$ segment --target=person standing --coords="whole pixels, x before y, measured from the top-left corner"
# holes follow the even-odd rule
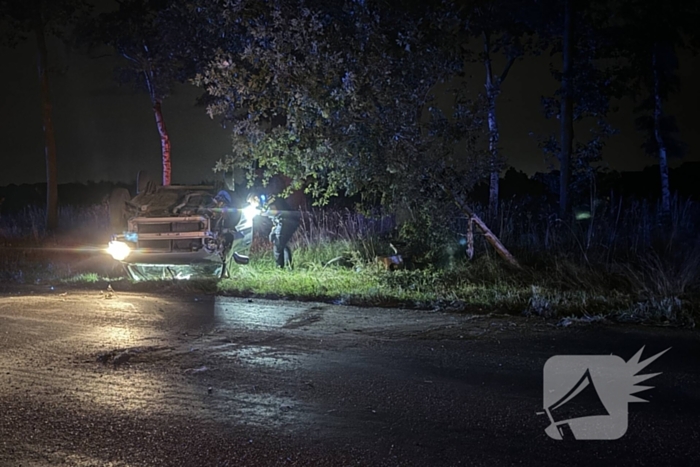
[[[253,193],[248,196],[247,201],[261,211],[260,215],[271,219],[273,226],[269,235],[269,239],[273,245],[273,251],[276,265],[281,268],[287,266],[291,266],[292,258],[291,250],[288,245],[289,242],[299,227],[301,218],[300,212],[292,209],[284,199],[272,197],[268,200],[265,196],[257,193]]]

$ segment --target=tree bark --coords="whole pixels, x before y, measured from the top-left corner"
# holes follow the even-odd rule
[[[479,217],[460,200],[456,200],[459,207],[481,231],[487,241],[496,251],[501,257],[514,267],[521,268],[521,266],[515,258],[501,242],[498,238]]]
[[[467,237],[467,246],[466,253],[469,260],[472,260],[474,255],[474,239],[473,228],[474,222],[472,218],[468,218]]]
[[[171,144],[168,132],[165,125],[163,117],[161,104],[160,100],[153,99],[153,109],[161,141],[162,161],[162,167],[163,171],[162,180],[163,186],[167,186],[171,184]]]
[[[484,60],[486,80],[485,84],[488,110],[489,147],[490,157],[490,174],[489,197],[489,216],[491,220],[497,219],[499,199],[499,183],[501,166],[498,151],[498,144],[500,137],[496,113],[496,99],[500,91],[500,82],[496,82],[493,75],[490,53],[490,39],[488,34],[484,34]]]
[[[489,215],[492,220],[497,220],[499,200],[499,190],[500,170],[501,168],[498,151],[498,142],[500,137],[496,115],[496,106],[495,99],[497,93],[492,90],[488,93],[488,116],[489,138],[489,148],[491,160],[490,167],[489,207]]]
[[[571,160],[574,130],[573,125],[573,78],[572,74],[573,58],[573,39],[572,0],[564,0],[564,21],[563,44],[563,70],[561,86],[560,135],[561,146],[559,155],[560,169],[560,186],[559,215],[561,219],[567,216],[569,208],[569,188],[571,173]]]
[[[661,130],[661,122],[663,114],[662,105],[661,87],[658,62],[658,48],[656,45],[652,53],[654,105],[654,110],[653,114],[654,122],[654,134],[658,149],[661,183],[661,201],[662,217],[667,218],[670,213],[670,189],[668,165],[667,154],[667,148]]]
[[[468,219],[471,224],[473,222],[482,233],[487,241],[496,251],[501,257],[514,267],[521,269],[522,267],[512,254],[507,249],[500,241],[498,238],[488,227],[467,205],[458,195],[445,185],[438,183],[438,186],[449,196]]]
[[[162,101],[159,97],[156,91],[156,85],[153,72],[147,59],[146,59],[143,70],[145,82],[151,100],[158,131],[161,139],[162,171],[162,186],[169,186],[171,183],[171,144],[168,131],[165,125],[162,110]]]
[[[47,184],[46,227],[50,232],[58,227],[58,201],[56,148],[52,115],[52,105],[48,69],[48,53],[45,38],[43,21],[39,2],[35,2],[35,20],[34,29],[37,46],[38,69],[42,110],[42,115],[45,143],[46,176]]]

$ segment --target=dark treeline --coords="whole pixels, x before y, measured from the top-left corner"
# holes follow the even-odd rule
[[[123,186],[133,192],[136,184],[129,184],[104,181],[96,182],[90,181],[85,184],[81,183],[58,184],[58,191],[60,198],[60,204],[66,206],[88,206],[103,203],[114,188]],[[18,185],[12,184],[0,187],[0,213],[8,214],[19,211],[29,206],[45,207],[46,191],[46,183],[37,183],[33,184],[22,184]]]
[[[595,199],[615,197],[639,200],[658,201],[661,195],[658,164],[645,167],[642,171],[611,171],[597,174],[592,185],[590,179],[579,182],[572,200],[575,205],[587,204],[593,196]],[[505,201],[517,197],[525,195],[536,197],[555,206],[559,194],[559,172],[539,173],[530,176],[513,168],[509,168],[500,181],[501,199]],[[700,171],[700,162],[686,162],[674,169],[670,169],[670,181],[671,193],[685,199],[695,201],[700,200],[700,187],[697,182]],[[489,197],[489,188],[487,184],[478,184],[472,192],[472,200],[485,204]]]
[[[584,206],[590,202],[591,196],[597,199],[608,199],[612,197],[634,200],[658,201],[660,193],[659,187],[658,166],[647,166],[643,171],[629,171],[625,172],[611,171],[597,174],[593,186],[589,181],[579,191],[573,200],[575,205]],[[528,198],[541,208],[556,205],[559,189],[559,171],[529,175],[510,167],[499,182],[502,201]],[[61,204],[65,206],[88,206],[105,203],[112,190],[117,187],[125,187],[134,195],[135,183],[101,181],[97,182],[90,181],[85,184],[81,183],[62,184],[58,186]],[[11,185],[0,187],[0,213],[8,214],[19,211],[28,206],[44,207],[46,193],[46,183]],[[697,182],[700,177],[700,162],[685,162],[677,168],[671,170],[671,191],[682,198],[696,201],[700,200],[700,186]],[[478,184],[471,194],[472,201],[485,205],[489,202],[489,184]],[[337,199],[330,207],[349,206],[345,199]]]
[[[687,152],[667,103],[671,96],[680,94],[679,52],[696,54],[700,48],[698,1],[586,0],[447,0],[440,2],[406,2],[367,0],[288,0],[283,2],[186,0],[121,0],[108,11],[92,11],[84,0],[0,0],[0,21],[11,26],[0,38],[11,46],[35,34],[39,58],[47,161],[46,226],[50,231],[57,226],[57,171],[62,162],[54,141],[44,34],[55,35],[78,52],[89,56],[106,47],[122,59],[118,70],[119,82],[142,90],[152,109],[161,145],[162,185],[170,184],[172,142],[162,104],[178,82],[200,87],[199,107],[231,133],[231,151],[213,167],[217,172],[240,175],[263,185],[273,177],[286,176],[290,190],[303,190],[321,205],[359,197],[364,205],[396,211],[405,210],[443,224],[455,205],[468,212],[460,199],[480,197],[479,184],[488,184],[488,222],[498,218],[498,204],[508,196],[509,177],[500,191],[499,175],[517,160],[502,148],[500,99],[507,98],[502,85],[514,69],[536,66],[533,57],[551,57],[543,72],[555,80],[557,88],[540,99],[542,117],[558,122],[558,131],[534,134],[546,159],[557,163],[559,174],[536,178],[547,193],[558,192],[555,210],[561,220],[569,220],[575,205],[619,185],[620,193],[659,197],[665,224],[670,217],[672,188],[685,193],[685,169],[670,176],[669,163]],[[634,124],[645,139],[644,152],[658,161],[656,180],[646,171],[638,183],[596,173],[609,137],[619,132],[608,120],[620,98],[634,102]],[[38,199],[36,186],[17,201],[6,201],[17,206]],[[477,84],[462,80],[475,66],[482,70]],[[65,189],[64,205],[82,201]]]

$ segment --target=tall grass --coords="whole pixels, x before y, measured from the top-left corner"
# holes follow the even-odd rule
[[[46,239],[48,234],[45,227],[45,208],[34,206],[28,206],[21,210],[10,214],[0,214],[0,241],[28,241],[39,242]],[[64,232],[77,233],[89,238],[96,233],[104,233],[108,231],[109,225],[109,215],[107,206],[102,203],[89,206],[60,206],[58,211],[59,229]]]
[[[565,222],[559,220],[545,209],[534,210],[518,200],[503,201],[495,228],[503,242],[514,250],[532,254],[569,252],[577,255],[582,259],[612,260],[622,258],[627,259],[654,250],[665,249],[670,251],[679,248],[684,249],[697,238],[700,225],[700,205],[674,196],[669,220],[665,218],[658,204],[635,200],[611,199],[600,204],[595,202],[588,206],[578,209],[576,213],[590,216]],[[477,206],[477,212],[484,212],[483,207]]]
[[[503,202],[498,217],[490,226],[507,248],[525,263],[536,264],[564,259],[579,264],[614,266],[629,262],[642,270],[658,271],[666,276],[684,277],[678,284],[684,290],[694,281],[693,276],[700,262],[700,204],[674,198],[669,220],[663,217],[658,205],[642,201],[613,199],[588,211],[590,217],[577,220],[562,221],[543,208],[533,208],[525,202],[514,200]],[[396,241],[397,227],[390,214],[373,220],[351,211],[315,210],[306,214],[299,229],[292,242],[296,248],[308,251],[328,251],[327,246],[334,243],[333,254],[354,248],[367,260],[378,254],[383,254],[392,238]],[[467,236],[467,219],[455,211],[451,228],[455,238],[445,238],[445,248],[453,249],[459,237]],[[477,256],[491,254],[490,246],[476,233]],[[485,218],[485,207],[476,205],[474,211]],[[455,253],[464,257],[464,247]]]
[[[104,255],[100,248],[109,232],[109,219],[107,207],[101,204],[89,206],[59,206],[59,233],[48,233],[45,228],[45,208],[30,206],[11,214],[5,213],[0,214],[0,283],[40,283],[70,277],[79,272],[84,272],[86,259],[96,255]]]
[[[612,288],[620,288],[623,282],[643,296],[674,297],[697,295],[700,290],[700,204],[674,197],[670,216],[664,215],[658,204],[635,200],[614,199],[585,210],[590,217],[566,222],[560,221],[543,211],[537,212],[527,211],[515,201],[503,203],[497,227],[501,239],[520,259],[533,264],[567,262],[571,271],[558,271],[558,275],[582,286],[594,276],[611,283]]]
[[[536,208],[515,200],[502,203],[499,218],[490,225],[506,246],[525,267],[523,271],[514,271],[504,265],[483,238],[476,236],[476,258],[467,261],[465,247],[455,239],[467,233],[467,220],[454,212],[453,238],[446,238],[444,247],[452,261],[439,265],[428,265],[422,270],[384,273],[373,262],[374,255],[387,253],[388,243],[397,237],[396,224],[390,216],[373,221],[350,211],[315,211],[305,218],[293,241],[297,271],[292,277],[301,281],[308,271],[325,269],[333,259],[342,258],[340,263],[364,274],[365,283],[374,285],[357,290],[381,290],[380,295],[390,299],[454,301],[471,306],[492,306],[546,316],[564,312],[580,314],[609,312],[646,319],[651,317],[690,323],[700,296],[700,206],[690,201],[674,198],[670,219],[663,216],[658,205],[636,200],[612,200],[596,206],[586,218],[562,222],[543,208]],[[266,245],[259,254],[271,263],[271,255],[264,256]],[[483,207],[475,206],[476,213],[486,213]]]

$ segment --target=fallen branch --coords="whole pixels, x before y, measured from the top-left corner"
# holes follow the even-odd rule
[[[522,267],[515,258],[500,241],[497,237],[479,217],[455,194],[448,188],[442,185],[439,186],[455,201],[455,203],[463,213],[467,215],[470,221],[476,224],[477,228],[481,231],[488,242],[496,251],[500,256],[513,266],[520,268]]]

